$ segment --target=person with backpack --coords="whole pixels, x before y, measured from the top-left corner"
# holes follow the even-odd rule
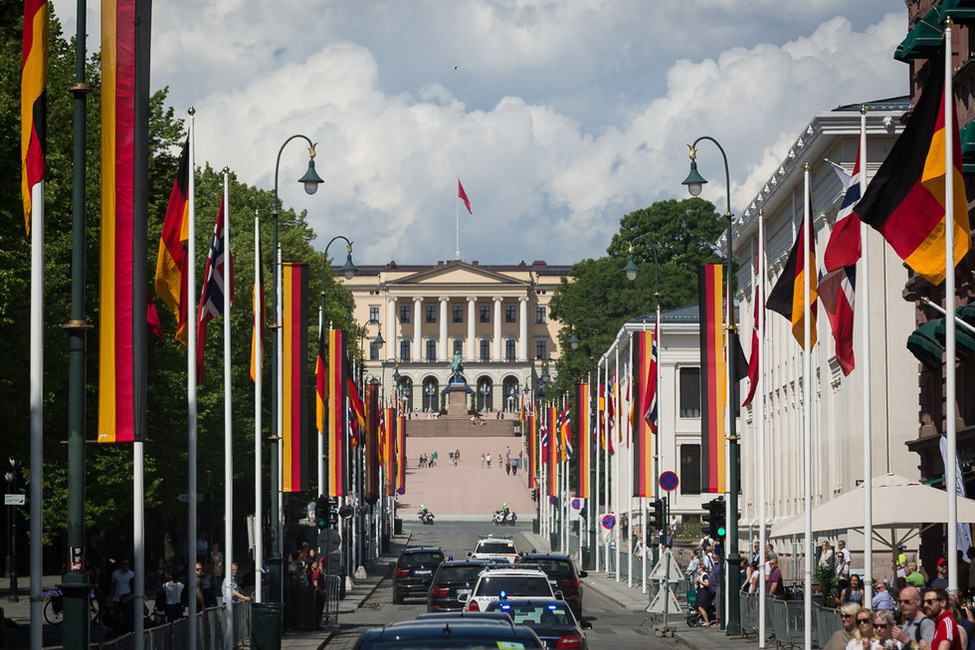
[[[918,643],[923,640],[930,644],[934,637],[935,631],[935,622],[923,613],[921,606],[922,600],[920,591],[916,587],[908,586],[900,590],[899,599],[904,622],[901,626],[894,627],[893,638],[902,644],[902,647],[914,649],[918,647]]]

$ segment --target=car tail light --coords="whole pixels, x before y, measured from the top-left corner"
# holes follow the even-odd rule
[[[556,648],[583,648],[583,637],[579,635],[574,634],[561,637],[557,643]]]
[[[410,573],[408,569],[397,569],[396,572],[396,577],[401,578],[408,577]]]
[[[481,610],[479,610],[478,602],[475,600],[471,600],[468,607],[467,611],[473,612],[477,612]]]
[[[561,582],[564,587],[573,588],[578,588],[580,583],[579,580],[569,579],[563,579]]]
[[[431,588],[431,595],[434,597],[445,597],[449,595],[450,589],[446,588]]]

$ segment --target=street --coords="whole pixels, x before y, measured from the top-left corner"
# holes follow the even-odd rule
[[[593,589],[584,591],[583,618],[592,624],[593,629],[587,632],[589,648],[613,648],[619,650],[686,647],[673,638],[657,638],[650,623],[644,624],[646,614],[629,612]],[[363,630],[390,622],[408,620],[426,611],[425,601],[418,598],[409,599],[402,605],[392,605],[392,582],[387,578],[356,613],[340,616],[339,629],[326,646],[339,650],[352,647]],[[517,548],[521,552],[532,551],[522,531],[530,530],[530,523],[519,524],[512,528],[500,528],[477,522],[447,522],[438,520],[434,527],[413,526],[412,546],[438,546],[455,559],[461,559],[472,549],[479,535],[490,533],[512,535]]]

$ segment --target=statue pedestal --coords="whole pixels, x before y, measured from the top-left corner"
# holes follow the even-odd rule
[[[469,419],[468,413],[469,409],[467,387],[464,383],[450,383],[448,387],[447,413],[446,417],[452,419]]]

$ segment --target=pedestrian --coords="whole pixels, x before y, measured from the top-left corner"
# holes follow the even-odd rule
[[[125,598],[131,591],[131,585],[134,578],[134,572],[129,569],[129,559],[123,559],[120,564],[120,567],[112,572],[111,579],[111,591],[110,595],[113,611],[112,621],[114,636],[120,634],[124,628],[124,606],[127,601]]]
[[[773,559],[769,561],[771,571],[766,579],[766,586],[765,593],[777,599],[784,599],[785,595],[782,579],[782,574],[778,567],[777,559]]]
[[[485,454],[486,464],[487,464],[487,468],[490,469],[491,465],[491,459],[490,454]]]
[[[506,460],[505,465],[506,474],[510,476],[511,474],[511,462]]]
[[[893,629],[893,638],[906,647],[913,647],[922,640],[930,644],[934,636],[936,627],[933,620],[927,617],[921,607],[922,599],[920,591],[915,586],[907,586],[900,590],[899,597],[904,624]]]
[[[952,615],[952,611],[948,604],[949,598],[945,590],[939,587],[926,589],[924,594],[925,614],[936,621],[936,630],[930,645],[932,650],[962,650],[961,641],[957,624]]]
[[[498,461],[498,465],[499,469],[502,468],[503,458],[501,454],[499,453]]]
[[[162,589],[165,595],[164,610],[164,615],[168,623],[172,622],[183,617],[183,593],[185,586],[181,581],[177,581],[169,572],[166,572]]]
[[[850,576],[852,557],[849,550],[847,549],[845,540],[840,539],[837,543],[837,548],[835,553],[836,563],[836,571],[838,579],[838,585],[841,589],[847,586]]]

